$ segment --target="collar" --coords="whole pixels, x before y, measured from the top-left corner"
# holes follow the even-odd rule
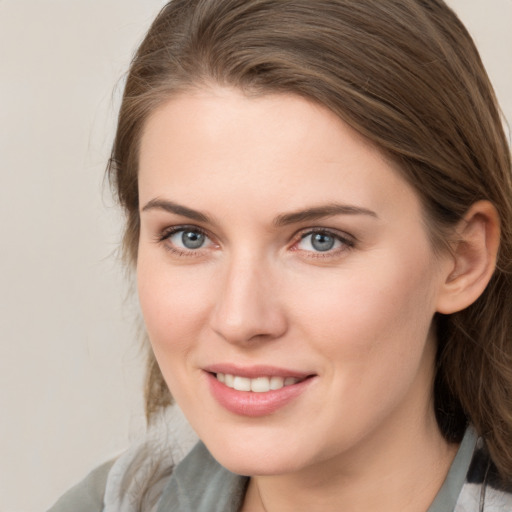
[[[220,465],[211,455],[201,441],[194,448],[175,469],[171,478],[162,495],[157,512],[238,512],[242,504],[249,478],[232,473]]]
[[[162,495],[156,512],[238,512],[243,502],[249,478],[232,473],[220,465],[211,455],[203,443],[199,442],[175,469]],[[482,440],[473,427],[469,426],[442,486],[427,512],[501,512],[512,509],[512,494],[501,490],[487,479],[492,465]]]

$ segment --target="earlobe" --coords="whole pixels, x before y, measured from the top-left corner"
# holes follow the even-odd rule
[[[491,278],[495,268],[500,238],[500,223],[498,214],[495,207],[488,201],[481,200],[473,204],[457,227],[456,232],[456,239],[453,243],[452,264],[450,270],[444,277],[437,304],[437,311],[444,314],[450,314],[464,309],[476,301],[483,292]]]

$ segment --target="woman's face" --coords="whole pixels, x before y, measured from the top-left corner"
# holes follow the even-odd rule
[[[430,329],[439,291],[445,279],[448,262],[434,255],[427,235],[418,196],[383,155],[326,109],[292,94],[248,97],[233,89],[210,88],[175,97],[150,116],[141,141],[139,181],[141,228],[137,267],[140,302],[153,349],[169,388],[196,431],[215,457],[230,470],[246,475],[283,474],[356,456],[405,432],[418,432],[435,424],[431,398],[435,345]]]

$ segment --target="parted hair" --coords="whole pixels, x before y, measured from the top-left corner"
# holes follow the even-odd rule
[[[496,466],[505,479],[512,482],[512,194],[511,157],[495,95],[471,36],[451,9],[440,0],[172,0],[161,10],[132,60],[127,79],[108,172],[116,194],[126,214],[124,249],[129,266],[136,264],[139,233],[139,204],[137,183],[139,142],[148,116],[174,94],[211,84],[238,88],[248,94],[293,93],[326,106],[398,164],[399,171],[420,197],[434,248],[446,250],[449,234],[475,201],[491,200],[500,215],[501,238],[496,270],[484,293],[469,308],[451,315],[435,315],[437,334],[437,365],[433,392],[436,415],[441,431],[448,441],[459,442],[468,423],[472,423],[484,439]],[[171,397],[153,355],[149,354],[145,409],[149,418],[159,408],[170,403]]]

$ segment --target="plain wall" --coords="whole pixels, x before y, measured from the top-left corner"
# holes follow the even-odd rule
[[[142,355],[137,338],[137,304],[131,297],[115,252],[119,242],[121,219],[102,176],[110,147],[122,82],[118,86],[134,49],[164,1],[150,0],[0,0],[0,214],[0,288],[2,292],[0,315],[0,512],[34,512],[46,509],[62,493],[96,465],[120,453],[144,426],[142,399]],[[479,47],[508,120],[512,121],[512,0],[453,0],[449,1],[471,31]]]

